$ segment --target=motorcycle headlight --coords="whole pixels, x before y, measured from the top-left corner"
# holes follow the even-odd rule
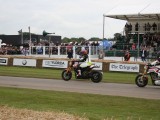
[[[70,60],[69,64],[70,68],[72,66],[72,62]]]

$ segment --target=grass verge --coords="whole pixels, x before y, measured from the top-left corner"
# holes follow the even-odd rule
[[[48,111],[63,112],[87,118],[90,120],[100,120],[104,119],[115,120],[159,120],[160,116],[159,111],[160,111],[160,107],[157,107],[158,103],[159,105],[159,100],[138,99],[138,98],[119,97],[113,96],[100,95],[84,94],[77,93],[63,92],[40,90],[24,89],[14,88],[0,87],[0,105],[6,105],[12,107],[24,109],[24,108],[32,110],[41,111]]]
[[[0,75],[3,76],[8,76],[25,77],[39,78],[56,79],[63,79],[61,78],[61,74],[63,70],[64,69],[59,69],[43,68],[40,69],[40,68],[21,67],[14,67],[0,66],[0,72],[1,70]],[[138,73],[132,73],[116,72],[104,72],[103,75],[103,80],[102,80],[103,82],[120,83],[134,83],[135,78],[137,74]],[[74,77],[74,75],[72,79],[76,79]]]
[[[12,88],[0,87],[0,105],[4,105],[11,106],[17,108],[25,108],[33,110],[42,111],[48,111],[63,112],[75,115],[82,116],[86,117],[91,120],[100,120],[104,119],[111,120],[136,120],[134,119],[143,120],[159,120],[160,118],[159,112],[160,108],[156,106],[159,104],[159,100],[150,100],[133,98],[121,97],[112,96],[98,95],[85,94],[73,93],[64,92],[48,91],[36,90],[24,89]],[[0,66],[0,75],[5,76],[29,77],[38,78],[61,79],[61,74],[62,70],[49,69],[43,68],[43,69],[24,67],[14,67]],[[103,75],[103,82],[124,83],[134,83],[134,78],[135,80],[136,73],[131,73],[109,72],[105,72]]]

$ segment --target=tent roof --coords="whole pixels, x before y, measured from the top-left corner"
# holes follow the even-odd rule
[[[160,20],[160,9],[159,5],[155,4],[149,4],[151,5],[143,6],[145,5],[133,6],[120,6],[113,9],[106,14],[103,15],[106,17],[108,17],[116,19],[131,21],[134,20]]]
[[[125,20],[129,21],[136,20],[160,20],[160,13],[154,14],[141,14],[137,13],[139,14],[132,14],[126,15],[128,14],[118,15],[105,15],[103,16],[108,17],[116,19]]]

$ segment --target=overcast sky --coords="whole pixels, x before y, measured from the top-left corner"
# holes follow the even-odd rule
[[[83,37],[87,39],[93,37],[97,37],[102,38],[103,32],[103,14],[106,14],[115,8],[119,6],[136,6],[141,5],[142,8],[153,2],[154,2],[160,5],[160,0],[0,0],[0,34],[13,35],[18,35],[18,30],[22,29],[23,32],[28,32],[29,25],[32,33],[41,34],[44,29],[48,32],[55,32],[55,34],[60,36],[69,38],[74,37]],[[122,32],[126,21],[110,19],[106,19],[105,22],[106,23],[105,30],[105,37],[108,38],[113,37],[114,33],[118,33]]]

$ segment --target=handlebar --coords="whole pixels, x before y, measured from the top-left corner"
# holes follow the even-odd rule
[[[155,66],[153,65],[146,65],[149,67]]]

